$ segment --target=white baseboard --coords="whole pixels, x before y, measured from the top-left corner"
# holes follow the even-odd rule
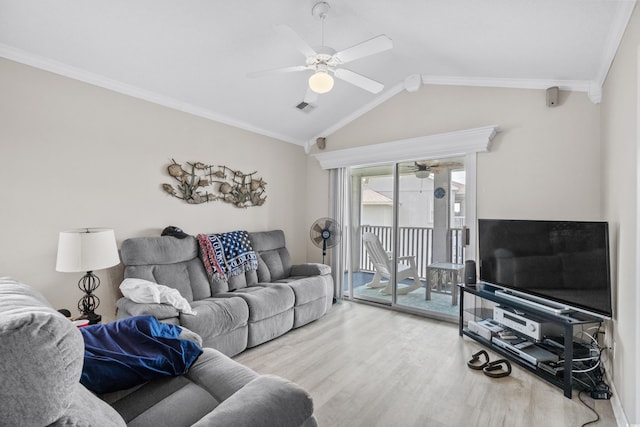
[[[616,419],[616,422],[619,427],[640,427],[638,424],[629,424],[620,401],[614,384],[611,378],[610,379],[606,371],[605,376],[607,383],[610,387],[610,391],[612,392],[612,396],[610,401],[614,415]]]

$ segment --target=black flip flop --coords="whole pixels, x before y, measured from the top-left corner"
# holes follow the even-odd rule
[[[500,359],[495,361],[487,363],[482,369],[485,374],[486,375],[493,378],[499,378],[508,376],[512,371],[510,362],[505,359]]]
[[[471,359],[467,362],[467,366],[472,369],[477,370],[483,370],[489,363],[489,358],[488,354],[485,350],[481,350],[474,354],[473,354]],[[485,361],[482,363],[478,363],[481,355],[483,355]]]

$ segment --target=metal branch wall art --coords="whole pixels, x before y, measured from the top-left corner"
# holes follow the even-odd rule
[[[191,163],[186,161],[186,166],[179,164],[172,159],[172,163],[167,167],[169,175],[176,180],[177,184],[163,184],[162,187],[165,192],[190,204],[198,204],[220,200],[241,208],[263,205],[266,199],[265,191],[266,183],[262,178],[255,177],[257,171],[246,174],[238,170],[233,170],[225,166],[207,165],[200,162]]]

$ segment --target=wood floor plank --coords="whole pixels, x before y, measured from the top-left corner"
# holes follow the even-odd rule
[[[468,368],[465,362],[482,346],[471,339],[458,337],[457,325],[358,303],[343,301],[335,305],[325,317],[276,339],[236,356],[235,360],[263,374],[275,374],[296,382],[308,390],[314,398],[315,415],[320,425],[333,427],[412,426],[455,427],[461,426],[550,427],[580,426],[595,417],[578,399],[575,391],[573,400],[565,398],[562,391],[514,364],[510,377],[495,379]],[[595,427],[613,427],[617,424],[609,401],[587,400],[590,405],[595,403],[601,418]],[[501,357],[489,351],[492,360]]]

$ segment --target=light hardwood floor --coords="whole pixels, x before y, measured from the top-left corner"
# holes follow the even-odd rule
[[[343,300],[334,306],[325,317],[276,339],[238,355],[234,359],[262,374],[275,374],[298,383],[310,392],[314,400],[316,418],[322,427],[337,426],[482,426],[529,427],[580,426],[596,417],[579,401],[575,390],[573,399],[566,399],[561,390],[549,384],[514,364],[510,377],[496,379],[487,377],[482,372],[469,369],[465,362],[482,346],[470,339],[458,337],[457,325]],[[587,403],[594,404],[602,419],[592,426],[616,426],[610,401],[594,401],[587,397]],[[498,359],[498,354],[489,352],[491,360]]]

